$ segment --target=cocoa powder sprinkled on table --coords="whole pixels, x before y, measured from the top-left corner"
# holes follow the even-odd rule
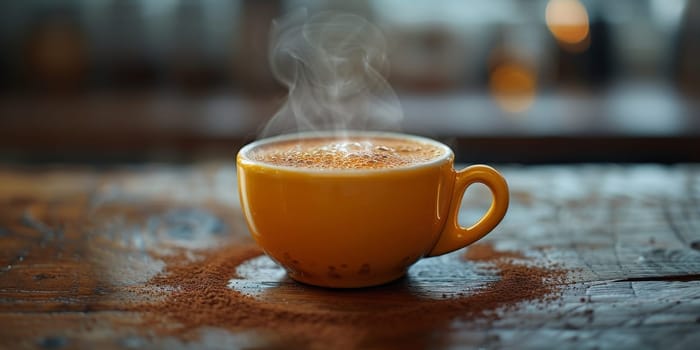
[[[284,339],[285,347],[327,348],[330,343],[336,348],[366,347],[375,339],[406,339],[406,335],[414,336],[448,328],[453,320],[468,322],[495,322],[506,312],[525,302],[547,302],[556,298],[568,272],[559,266],[543,266],[517,252],[494,250],[490,244],[483,243],[471,246],[463,256],[466,268],[473,268],[477,265],[487,269],[497,276],[496,280],[474,290],[466,290],[443,299],[425,298],[418,295],[406,295],[406,291],[391,285],[380,290],[370,288],[356,291],[328,290],[294,284],[298,294],[289,294],[290,301],[274,303],[262,297],[246,295],[228,287],[229,280],[234,277],[238,265],[263,253],[256,247],[251,245],[236,246],[205,252],[200,258],[193,261],[175,256],[166,259],[166,271],[152,279],[140,291],[149,302],[136,303],[127,308],[143,312],[149,329],[157,328],[159,333],[178,336],[186,340],[196,340],[200,327],[214,327],[237,331],[252,330],[269,331]],[[391,295],[393,287],[397,289],[393,305],[377,310],[376,304],[366,305],[360,303],[351,311],[333,308],[333,298],[340,299],[357,297],[357,292],[371,300],[376,292]],[[329,306],[325,308],[307,298],[329,298]]]

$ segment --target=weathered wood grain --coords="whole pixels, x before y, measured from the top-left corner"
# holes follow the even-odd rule
[[[99,171],[87,168],[0,168],[0,346],[4,348],[245,348],[267,348],[285,345],[284,340],[255,330],[232,332],[215,328],[202,329],[202,336],[191,341],[159,336],[143,328],[139,312],[121,311],[120,305],[140,296],[129,287],[140,285],[163,270],[165,264],[156,256],[184,250],[193,252],[226,244],[252,244],[238,208],[233,165],[212,163],[185,167],[147,166]],[[503,167],[511,188],[512,203],[504,222],[485,239],[499,250],[512,250],[545,264],[559,264],[572,271],[563,282],[561,298],[545,304],[524,300],[516,307],[501,311],[503,316],[490,323],[460,318],[449,320],[427,333],[402,335],[400,339],[367,339],[361,347],[458,348],[482,347],[529,348],[695,348],[700,342],[700,165],[683,165],[670,167],[652,166],[583,165],[540,167]],[[387,309],[413,300],[427,302],[475,292],[498,277],[493,271],[461,258],[462,251],[437,258],[424,260],[414,266],[405,280],[383,287],[346,293],[303,286],[287,279],[282,271],[263,256],[241,264],[228,285],[233,289],[270,304],[305,303],[315,308],[337,312],[353,312],[359,308]],[[483,188],[475,187],[465,197],[460,220],[467,225],[488,208],[490,196]]]

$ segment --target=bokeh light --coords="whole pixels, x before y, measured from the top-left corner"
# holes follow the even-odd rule
[[[510,62],[499,64],[491,70],[489,81],[489,86],[491,94],[500,107],[506,111],[513,113],[525,112],[534,102],[537,86],[536,75],[533,69],[523,64]]]
[[[545,18],[547,26],[551,33],[564,48],[570,48],[574,51],[580,51],[588,47],[587,43],[589,34],[589,18],[588,13],[584,5],[579,0],[550,0],[545,11]]]

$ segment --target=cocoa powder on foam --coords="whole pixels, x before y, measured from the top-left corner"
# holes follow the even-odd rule
[[[375,138],[346,138],[342,139],[330,138],[314,138],[299,140],[282,141],[262,146],[251,151],[248,156],[254,160],[274,165],[316,169],[374,169],[395,168],[428,162],[444,154],[444,150],[436,146],[406,139],[398,139],[374,137]]]
[[[174,335],[187,339],[197,338],[199,327],[216,327],[237,331],[255,329],[267,330],[298,341],[303,347],[319,348],[333,344],[338,348],[354,348],[371,338],[390,339],[413,333],[448,327],[451,320],[458,319],[491,322],[501,317],[503,310],[512,309],[523,302],[546,302],[557,299],[568,271],[558,266],[540,266],[518,252],[494,250],[490,244],[473,244],[462,257],[477,264],[486,264],[499,278],[476,291],[458,293],[456,297],[438,300],[414,298],[380,312],[371,309],[349,312],[321,308],[305,302],[272,303],[234,291],[227,286],[230,279],[235,276],[236,266],[261,254],[260,250],[253,245],[237,246],[207,252],[202,259],[191,261],[177,257],[166,258],[166,271],[154,278],[140,291],[149,302],[136,303],[128,309],[145,312],[150,328],[163,324],[163,317],[176,322],[177,326],[161,327],[159,333]]]

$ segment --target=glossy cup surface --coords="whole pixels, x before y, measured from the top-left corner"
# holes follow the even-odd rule
[[[251,234],[267,255],[286,269],[290,277],[300,282],[327,287],[361,287],[382,284],[401,277],[413,263],[431,253],[441,235],[449,213],[454,190],[456,172],[453,168],[453,153],[446,145],[424,138],[399,133],[351,133],[352,136],[397,138],[429,144],[443,149],[444,153],[429,162],[398,168],[357,170],[351,169],[334,170],[301,168],[272,165],[253,160],[247,156],[248,152],[263,145],[296,138],[326,137],[330,134],[298,134],[261,140],[245,146],[237,155],[237,169],[240,200]]]

